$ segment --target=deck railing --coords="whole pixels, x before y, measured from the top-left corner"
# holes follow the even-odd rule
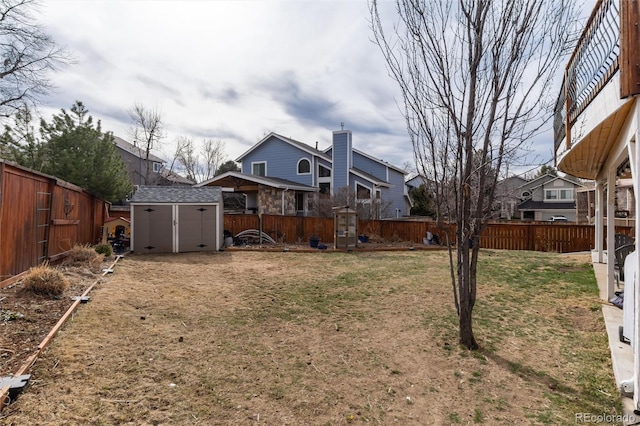
[[[618,6],[618,0],[598,0],[572,55],[566,67],[562,86],[556,104],[554,114],[554,130],[555,152],[557,152],[562,141],[566,136],[566,149],[571,148],[571,127],[579,116],[619,69],[620,41],[620,10]]]

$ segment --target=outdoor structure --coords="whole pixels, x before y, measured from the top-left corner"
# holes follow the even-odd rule
[[[121,237],[126,238],[131,238],[130,220],[126,218],[120,217],[110,217],[106,218],[102,232],[102,242],[107,243],[108,239],[113,238],[117,238]]]
[[[349,249],[357,246],[358,238],[357,228],[358,220],[357,212],[347,206],[333,208],[334,214],[334,230],[335,234],[334,243],[334,248],[339,249]]]
[[[99,240],[101,227],[107,215],[108,203],[96,197],[77,186],[53,177],[7,162],[0,160],[0,283],[46,261],[52,261],[60,258],[76,244],[96,244]]]
[[[598,0],[565,70],[565,75],[555,109],[554,132],[556,161],[558,170],[581,178],[595,180],[595,246],[593,261],[607,264],[607,301],[614,296],[615,276],[615,216],[617,185],[620,179],[630,175],[633,193],[640,189],[640,153],[638,149],[640,138],[640,105],[637,98],[640,93],[640,35],[640,2],[636,0]],[[625,312],[628,302],[635,313],[632,332],[635,342],[640,342],[639,312],[640,302],[637,274],[629,274],[625,272],[625,295],[627,288],[635,289],[635,301],[625,297]],[[633,410],[640,410],[640,345],[633,346],[633,377],[625,377],[633,396]],[[635,271],[640,271],[640,256],[629,256],[627,262]],[[640,223],[636,214],[635,221],[635,241],[640,241]],[[635,203],[634,211],[639,212],[639,197],[632,197]]]
[[[320,197],[336,194],[341,191],[348,191],[372,218],[395,218],[409,214],[410,207],[404,178],[406,171],[353,148],[351,130],[334,131],[331,146],[323,150],[275,133],[270,133],[237,159],[241,164],[241,173],[230,172],[201,183],[195,186],[216,185],[245,193],[247,197],[247,210],[267,214],[317,215]]]
[[[317,193],[318,189],[299,183],[283,179],[252,175],[233,171],[229,171],[204,182],[194,185],[196,187],[218,186],[224,188],[225,193],[231,192],[245,194],[245,213],[256,213],[306,216],[309,211],[309,205],[304,201],[313,199],[313,195]]]
[[[129,249],[130,244],[131,232],[130,219],[122,217],[107,217],[102,230],[102,235],[101,240],[102,244],[109,244],[113,247],[114,251],[123,252]]]
[[[217,251],[223,247],[223,213],[221,189],[217,187],[204,187],[200,188],[182,187],[141,186],[134,194],[131,200],[131,233],[130,248],[135,253],[154,253],[206,251]]]
[[[575,193],[576,189],[582,188],[582,185],[566,178],[545,174],[522,185],[515,189],[523,201],[517,205],[517,210],[519,211],[521,219],[526,220],[547,221],[553,216],[560,215],[565,216],[569,222],[576,222],[576,210]]]

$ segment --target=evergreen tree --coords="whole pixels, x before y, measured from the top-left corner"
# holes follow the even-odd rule
[[[217,176],[229,171],[241,172],[240,171],[240,169],[235,161],[231,160],[229,160],[220,165],[220,167],[215,171],[215,176]]]
[[[14,126],[5,125],[4,133],[0,137],[0,155],[3,158],[34,170],[41,171],[43,164],[43,146],[37,136],[33,124],[33,115],[26,104],[14,114]]]
[[[537,174],[535,178],[541,177],[547,174],[554,176],[558,176],[558,172],[557,171],[553,166],[548,165],[544,164],[546,165],[542,165]]]
[[[77,101],[71,108],[71,114],[62,109],[60,114],[53,116],[51,124],[41,120],[41,131],[42,137],[45,142],[45,160],[43,168],[44,172],[82,187],[97,196],[108,201],[115,201],[125,198],[131,191],[132,187],[124,163],[119,155],[111,132],[102,133],[100,120],[94,127],[93,119],[81,101]]]

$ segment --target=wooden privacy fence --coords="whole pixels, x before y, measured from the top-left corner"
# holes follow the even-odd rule
[[[52,177],[0,160],[0,266],[0,283],[48,260],[55,260],[76,244],[94,244],[98,242],[101,228],[107,215],[106,203],[76,186]]]
[[[484,230],[480,244],[484,248],[495,249],[524,250],[565,253],[591,250],[594,246],[595,230],[594,225],[587,225],[533,222],[531,223],[491,223]],[[270,215],[262,215],[261,221],[258,215],[244,214],[224,214],[224,229],[235,235],[247,229],[260,229],[277,241],[291,244],[308,242],[310,236],[317,236],[327,244],[334,244],[334,219],[328,218]],[[406,241],[421,245],[427,231],[440,236],[441,243],[445,241],[445,237],[432,221],[398,220],[377,220],[363,221],[359,220],[358,225],[358,234],[371,236],[376,235],[388,241]],[[616,227],[616,232],[630,234],[631,227]],[[455,237],[452,232],[449,237],[454,241]]]

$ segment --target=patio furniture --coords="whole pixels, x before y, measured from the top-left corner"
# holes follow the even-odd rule
[[[625,260],[629,254],[635,250],[635,244],[631,243],[632,244],[625,244],[615,249],[615,259],[614,272],[616,283],[617,288],[620,288],[620,281],[624,282],[625,278],[624,270],[624,266]]]

